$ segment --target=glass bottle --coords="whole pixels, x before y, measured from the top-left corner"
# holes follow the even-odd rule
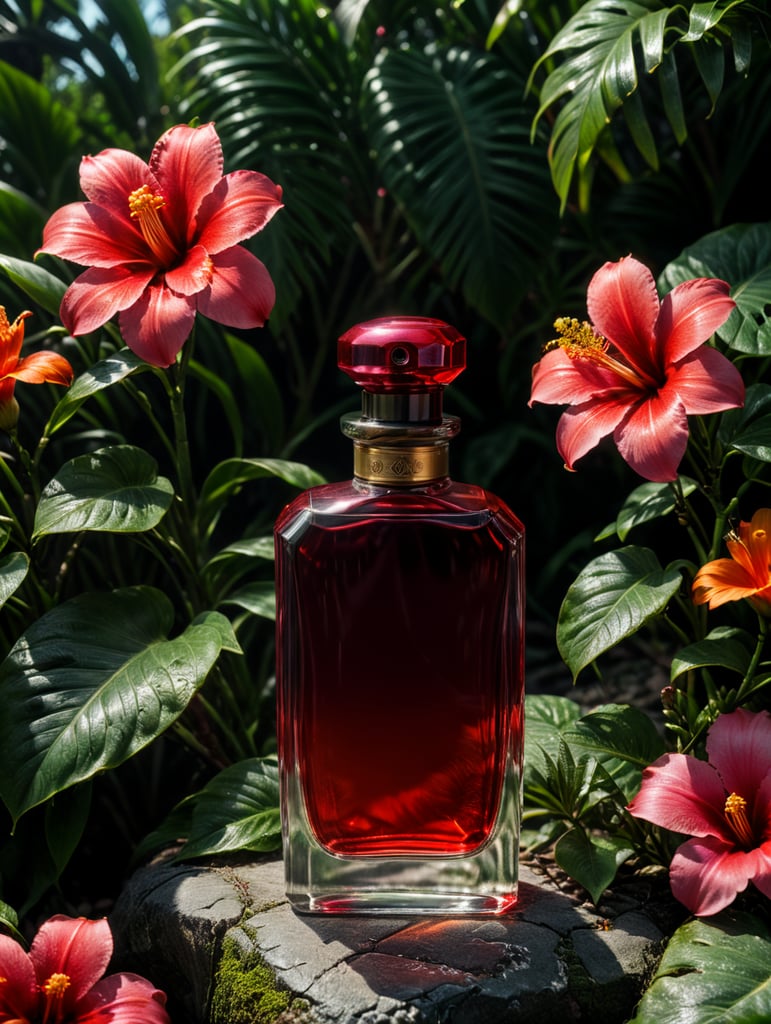
[[[451,481],[448,472],[448,444],[459,429],[459,420],[442,412],[443,388],[465,368],[465,339],[449,325],[428,318],[399,317],[363,322],[338,341],[338,366],[363,387],[362,412],[342,417],[342,432],[354,441],[354,479],[309,489],[284,508],[276,524],[278,738],[287,896],[298,911],[323,913],[498,914],[516,902],[523,716],[524,529],[505,503],[480,487]]]

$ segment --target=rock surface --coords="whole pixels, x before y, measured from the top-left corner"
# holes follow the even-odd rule
[[[173,1024],[300,1024],[521,1024],[602,1019],[603,1024],[622,1024],[632,1016],[635,1004],[660,954],[665,936],[657,904],[636,887],[631,895],[618,890],[596,909],[533,865],[521,867],[519,903],[509,915],[493,918],[312,917],[295,915],[285,898],[280,860],[202,865],[163,861],[139,870],[131,879],[110,917],[116,942],[116,968],[140,971],[168,993]]]

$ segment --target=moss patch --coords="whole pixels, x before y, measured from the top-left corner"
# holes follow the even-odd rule
[[[273,972],[256,953],[247,953],[233,936],[226,936],[215,975],[210,1014],[210,1024],[312,1024],[312,1019],[307,1002],[293,998],[292,994],[278,986]]]

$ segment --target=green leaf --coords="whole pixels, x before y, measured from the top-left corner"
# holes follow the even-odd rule
[[[36,264],[27,262],[16,258],[0,255],[0,265],[12,282],[18,286],[35,302],[51,314],[58,315],[59,307],[67,286],[52,274]]]
[[[220,771],[195,798],[189,839],[178,855],[179,860],[239,851],[266,852],[279,848],[281,841],[281,826],[279,800],[278,766],[274,759],[249,758]]]
[[[226,333],[225,338],[235,365],[238,376],[246,393],[250,396],[250,415],[255,418],[265,437],[268,450],[279,450],[284,430],[284,411],[282,394],[265,360],[257,350],[231,334]]]
[[[89,397],[136,373],[149,370],[150,366],[127,348],[117,353],[99,361],[77,378],[59,401],[53,411],[46,428],[46,434],[51,435],[69,420]]]
[[[206,579],[213,591],[223,587],[226,592],[232,588],[233,584],[256,567],[274,559],[275,553],[273,536],[269,535],[242,539],[218,551],[202,568],[201,575]]]
[[[688,922],[676,931],[669,942],[650,986],[643,996],[631,1024],[762,1024],[771,1020],[771,936],[766,925],[754,915],[725,912],[708,921],[698,919]]]
[[[555,858],[559,866],[572,878],[584,887],[589,893],[594,903],[597,904],[602,894],[614,879],[620,866],[634,854],[634,849],[623,839],[604,836],[589,836],[581,828],[574,828],[560,837],[555,846]]]
[[[220,605],[236,605],[253,614],[260,617],[275,620],[276,615],[275,594],[275,586],[273,581],[257,581],[248,584],[222,597],[219,602]]]
[[[671,681],[687,672],[706,667],[720,667],[743,676],[749,667],[754,646],[753,636],[741,629],[722,626],[713,630],[702,640],[687,646],[679,651],[672,661],[671,668]]]
[[[542,140],[533,146],[528,128],[529,112],[522,102],[524,83],[518,72],[494,55],[463,47],[430,49],[388,47],[381,50],[364,81],[362,100],[369,141],[386,189],[397,200],[418,242],[441,271],[449,288],[460,290],[468,304],[501,328],[506,325],[525,292],[528,272],[558,231],[557,212]]]
[[[174,494],[173,487],[169,480],[157,475],[157,465],[153,457],[141,449],[127,445],[117,445],[77,457],[64,465],[43,491],[36,513],[33,537],[86,530],[114,532],[142,532],[155,528],[170,507]]]
[[[22,552],[16,551],[0,559],[0,609],[25,579],[29,569],[29,558]]]
[[[675,510],[675,499],[671,484],[649,482],[636,487],[627,498],[617,517],[615,531],[622,542],[635,527],[655,519],[665,517]],[[697,483],[688,477],[680,476],[683,495],[687,496],[697,489]]]
[[[201,491],[199,507],[200,522],[209,525],[219,513],[227,500],[239,491],[244,484],[267,477],[278,478],[303,490],[325,482],[323,477],[306,465],[279,459],[232,458],[219,463],[211,472],[205,481]]]
[[[562,738],[576,761],[591,757],[599,762],[627,801],[633,797],[639,788],[642,770],[665,752],[664,744],[651,718],[643,712],[631,706],[614,704],[603,706],[584,716],[563,731]]]
[[[548,766],[543,753],[554,755],[558,752],[562,729],[577,720],[581,713],[579,705],[573,700],[553,695],[533,695],[527,694],[525,700],[524,759],[524,769],[525,775],[534,770],[545,774]]]
[[[548,75],[542,87],[537,122],[552,105],[562,103],[554,120],[550,149],[552,179],[564,209],[575,169],[586,165],[613,115],[637,89],[639,75],[653,72],[662,61],[667,27],[672,10],[656,0],[629,0],[622,6],[614,0],[588,0],[557,34],[538,62],[536,68],[560,55],[564,58]],[[650,161],[652,140],[638,117],[633,123],[639,130],[637,139],[643,146],[643,154]]]
[[[734,225],[708,234],[682,252],[680,256],[666,267],[659,278],[659,288],[663,294],[684,281],[700,277],[715,277],[728,282],[737,307],[716,334],[725,344],[739,352],[761,356],[771,355],[771,321],[768,298],[771,288],[771,223]]]
[[[161,734],[180,716],[223,650],[239,651],[229,620],[214,611],[198,617],[176,639],[166,639],[174,619],[174,608],[164,593],[149,587],[135,587],[106,593],[85,594],[52,609],[33,624],[19,640],[0,667],[0,701],[5,709],[0,719],[0,747],[4,752],[4,770],[0,778],[0,792],[14,821],[31,808],[75,784],[122,763]]]
[[[636,632],[649,620],[663,611],[681,584],[681,574],[673,568],[662,569],[655,553],[647,548],[628,546],[600,556],[588,564],[570,587],[560,610],[557,627],[557,642],[560,653],[576,679],[582,670],[625,638]]]

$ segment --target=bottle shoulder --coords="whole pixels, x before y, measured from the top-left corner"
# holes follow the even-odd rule
[[[276,530],[280,532],[298,518],[311,518],[316,522],[367,519],[378,517],[401,519],[416,516],[423,516],[448,520],[467,520],[469,516],[498,520],[510,532],[518,535],[524,532],[522,524],[510,508],[498,497],[480,486],[446,479],[437,483],[415,487],[389,487],[367,484],[355,480],[317,486],[301,493],[283,510],[276,523]]]

